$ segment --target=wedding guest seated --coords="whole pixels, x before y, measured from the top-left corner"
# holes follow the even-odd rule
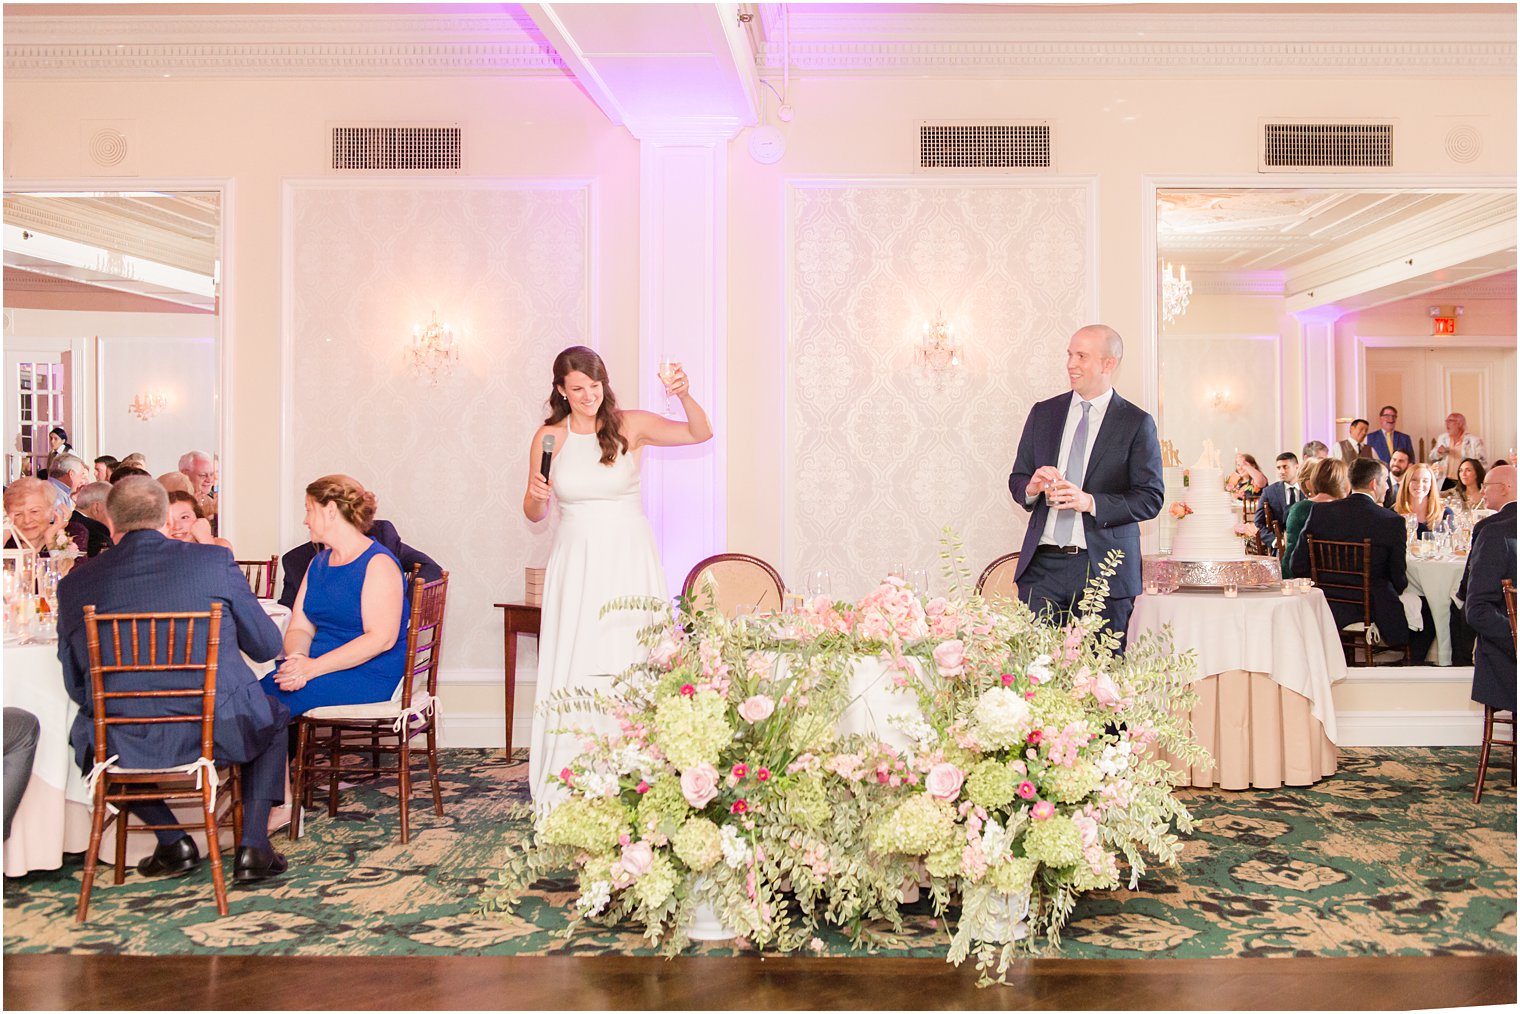
[[[1351,421],[1348,427],[1348,438],[1340,441],[1339,446],[1340,456],[1348,465],[1359,457],[1374,456],[1370,446],[1366,441],[1366,437],[1369,430],[1369,422],[1365,419],[1358,418]]]
[[[182,492],[193,497],[193,487],[189,479],[181,472],[176,471],[163,474],[157,477],[157,481],[170,493]]]
[[[153,478],[147,470],[125,462],[112,471],[109,482],[114,485],[124,478],[135,476]]]
[[[1276,538],[1275,533],[1267,521],[1267,513],[1270,509],[1272,519],[1280,526],[1284,525],[1289,507],[1300,498],[1300,490],[1298,485],[1299,459],[1292,451],[1284,451],[1275,458],[1275,468],[1278,479],[1265,487],[1261,494],[1254,519],[1260,539],[1269,552],[1275,550]]]
[[[1456,471],[1456,479],[1448,482],[1442,497],[1448,507],[1458,514],[1467,514],[1474,510],[1482,507],[1484,499],[1482,489],[1486,473],[1484,465],[1477,458],[1463,458]]]
[[[406,631],[410,608],[398,559],[367,534],[375,513],[377,498],[349,476],[327,475],[307,485],[305,523],[313,542],[325,546],[310,563],[297,595],[284,642],[284,658],[277,670],[264,679],[265,689],[296,716],[323,706],[374,703],[389,700],[400,683],[406,659]]]
[[[1309,538],[1356,543],[1371,539],[1369,560],[1372,618],[1384,644],[1398,648],[1409,644],[1414,660],[1423,660],[1434,638],[1434,624],[1427,605],[1422,605],[1423,629],[1412,634],[1399,595],[1407,586],[1405,534],[1402,518],[1379,504],[1385,491],[1388,473],[1380,460],[1366,457],[1351,464],[1349,472],[1350,494],[1342,500],[1318,504],[1312,509],[1291,557],[1291,575],[1300,578],[1311,577]],[[1329,605],[1339,627],[1361,622],[1363,618],[1360,606],[1332,601]]]
[[[68,513],[70,526],[83,526],[87,536],[87,556],[93,557],[113,545],[108,525],[80,510],[76,496],[78,490],[89,484],[92,468],[81,459],[72,455],[63,455],[56,459],[54,466],[50,473],[50,484],[56,487],[59,509]]]
[[[3,763],[0,767],[0,776],[3,780],[3,838],[9,840],[14,815],[28,786],[40,737],[40,723],[35,714],[20,708],[3,707]]]
[[[121,536],[119,545],[87,567],[77,567],[58,584],[58,650],[66,691],[80,707],[69,736],[82,772],[89,772],[94,764],[95,732],[84,606],[93,604],[99,613],[204,612],[214,602],[222,606],[213,736],[216,761],[240,764],[244,817],[232,874],[236,882],[256,881],[285,872],[286,862],[267,837],[270,811],[284,796],[288,710],[262,692],[243,655],[261,663],[275,657],[280,647],[279,629],[265,613],[230,554],[168,540],[162,532],[168,520],[168,494],[150,477],[133,477],[116,484],[107,501],[113,529]],[[133,727],[130,735],[111,736],[108,746],[123,768],[162,768],[190,763],[200,751],[199,724],[167,723]],[[183,830],[157,830],[158,846],[136,869],[144,877],[182,876],[195,870],[202,861],[197,846]],[[146,824],[174,823],[173,813],[160,801],[132,805],[132,813]],[[166,674],[160,672],[120,677],[118,689],[149,690],[165,687]],[[184,713],[189,706],[183,699],[160,707]],[[200,659],[205,657],[204,637],[201,633]]]
[[[177,490],[167,493],[169,500],[169,515],[165,535],[177,541],[220,546],[232,551],[231,541],[213,536],[208,522],[201,516],[196,498],[188,492]]]
[[[1517,473],[1515,467],[1504,463],[1497,463],[1485,473],[1483,488],[1483,505],[1494,513],[1475,522],[1471,531],[1472,545],[1476,545],[1483,532],[1491,527],[1500,526],[1514,531],[1516,523]],[[1451,619],[1452,665],[1473,664],[1474,632],[1465,621],[1463,610],[1472,573],[1472,556],[1470,552],[1455,596]]]
[[[436,580],[442,576],[442,568],[431,557],[403,542],[391,521],[376,518],[372,520],[367,535],[389,551],[399,560],[404,573],[409,578],[414,568],[420,566],[419,574],[426,581]],[[283,578],[282,590],[277,602],[288,607],[293,606],[302,581],[311,562],[321,548],[309,540],[282,555],[280,568]]]
[[[1502,582],[1507,579],[1513,585],[1516,579],[1516,529],[1511,515],[1510,524],[1488,525],[1477,535],[1470,556],[1470,577],[1463,611],[1466,622],[1477,635],[1473,655],[1474,669],[1471,700],[1501,710],[1515,711],[1516,705],[1516,649],[1502,590]]]
[[[1486,449],[1482,438],[1466,431],[1466,415],[1453,411],[1445,418],[1446,431],[1435,438],[1428,459],[1433,471],[1443,490],[1456,484],[1457,469],[1463,459],[1476,459],[1482,466],[1487,467]]]
[[[72,513],[65,513],[58,504],[53,485],[32,477],[21,477],[6,486],[3,495],[4,512],[11,523],[14,535],[6,541],[5,548],[30,548],[44,555],[72,547],[84,555],[89,549],[89,533],[85,525],[72,522]]]
[[[129,454],[120,461],[119,465],[129,467],[140,469],[149,474],[148,471],[145,456],[139,452],[134,452]]]
[[[214,492],[217,479],[216,463],[212,456],[202,451],[190,451],[180,457],[177,468],[191,484],[190,492],[195,496],[201,508],[202,516],[210,521],[218,514],[217,498]]]
[[[1253,456],[1246,453],[1238,452],[1235,456],[1235,470],[1226,478],[1225,488],[1237,499],[1259,496],[1269,483]]]
[[[110,482],[91,482],[81,487],[75,494],[76,509],[90,519],[104,526],[109,524],[106,508],[106,500],[112,487]]]
[[[116,458],[109,455],[102,455],[94,458],[94,472],[95,480],[99,482],[109,482],[111,473],[120,463]]]
[[[1312,458],[1328,458],[1330,455],[1329,447],[1323,442],[1318,440],[1310,440],[1304,444],[1302,451],[1303,460],[1307,461]]]
[[[1393,451],[1388,462],[1389,478],[1388,488],[1385,498],[1384,506],[1392,509],[1399,493],[1408,469],[1412,461],[1412,457],[1410,453],[1401,449]]]
[[[1289,508],[1284,529],[1285,546],[1282,559],[1282,572],[1284,577],[1291,577],[1289,564],[1300,535],[1315,504],[1344,499],[1349,493],[1348,473],[1350,468],[1345,461],[1337,458],[1317,459],[1306,461],[1300,470],[1298,479],[1305,496]]]
[[[1443,504],[1435,492],[1434,476],[1429,466],[1419,463],[1410,466],[1404,477],[1394,508],[1395,512],[1405,518],[1414,518],[1416,522],[1415,537],[1418,538],[1454,516],[1452,510]]]

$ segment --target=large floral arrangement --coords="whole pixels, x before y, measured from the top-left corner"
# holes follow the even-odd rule
[[[941,919],[959,903],[948,957],[958,963],[975,951],[984,982],[1043,934],[1054,946],[1082,891],[1137,884],[1148,860],[1174,865],[1191,818],[1172,792],[1175,777],[1162,751],[1192,763],[1203,757],[1186,728],[1191,662],[1160,639],[1129,645],[1122,656],[1098,615],[1117,553],[1095,578],[1072,625],[1052,627],[1019,603],[969,596],[926,599],[892,577],[853,605],[819,597],[782,616],[737,620],[683,600],[675,616],[645,629],[649,659],[627,670],[606,695],[564,696],[548,703],[552,711],[596,710],[616,718],[617,734],[586,737],[586,750],[559,776],[565,791],[558,804],[541,810],[487,898],[487,908],[508,911],[533,880],[568,869],[577,874],[576,919],[612,924],[632,918],[669,954],[681,951],[700,909],[763,949],[820,948],[823,925],[842,927],[859,942],[877,919],[898,929],[904,893],[925,889]],[[854,698],[851,678],[862,658],[880,658],[890,671],[899,705],[890,735],[841,734],[840,721]],[[953,551],[951,574],[963,578]]]

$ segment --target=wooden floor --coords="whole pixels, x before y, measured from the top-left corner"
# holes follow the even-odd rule
[[[935,959],[799,958],[465,957],[142,957],[79,955],[8,955],[3,959],[5,1009],[204,1009],[912,1009],[1412,1009],[1514,1004],[1516,997],[1516,961],[1510,957],[1440,957],[1136,960],[1027,959],[1009,975],[1015,985],[977,990],[974,967],[955,968]]]

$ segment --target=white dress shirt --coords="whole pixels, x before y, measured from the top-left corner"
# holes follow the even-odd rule
[[[1096,439],[1113,395],[1113,388],[1090,400],[1090,407],[1088,411],[1088,427],[1084,457],[1084,474],[1080,476],[1069,475],[1066,468],[1076,430],[1082,418],[1081,404],[1083,399],[1073,391],[1060,445],[1057,467],[1065,478],[1081,486],[1085,480],[1086,467],[1092,460]],[[1052,509],[1048,512],[1039,542],[1040,545],[1058,545],[1055,535],[1055,527],[1058,517],[1058,510]],[[1080,517],[1073,527],[1072,544],[1081,548],[1086,549],[1084,526]]]

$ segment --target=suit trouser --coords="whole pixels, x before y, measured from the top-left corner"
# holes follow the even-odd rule
[[[3,711],[3,826],[4,838],[8,840],[14,815],[29,782],[40,733],[40,723],[36,716],[20,708],[5,707]]]
[[[1036,613],[1047,615],[1050,623],[1061,626],[1069,622],[1075,614],[1085,588],[1091,576],[1089,556],[1085,550],[1072,554],[1036,550],[1018,581],[1019,598]],[[1101,615],[1107,622],[1107,628],[1119,637],[1118,653],[1123,654],[1128,623],[1133,607],[1133,597],[1110,597],[1105,600]]]

